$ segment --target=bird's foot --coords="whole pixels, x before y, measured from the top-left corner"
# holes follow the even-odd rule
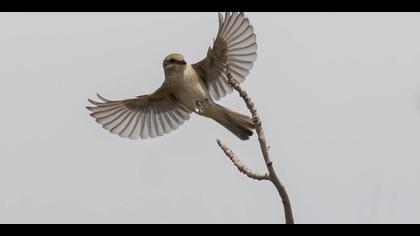
[[[196,103],[196,112],[199,114],[203,114],[205,110],[205,106],[209,103],[208,99],[203,100],[205,101],[201,101],[197,100]]]
[[[196,111],[198,114],[202,114],[204,111],[204,109],[202,101],[196,101]]]

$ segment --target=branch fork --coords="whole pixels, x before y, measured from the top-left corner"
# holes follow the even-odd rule
[[[247,176],[252,179],[260,181],[265,181],[267,180],[273,183],[278,191],[280,196],[282,200],[284,211],[286,224],[294,224],[294,220],[290,200],[284,186],[278,178],[273,166],[273,162],[269,156],[269,152],[270,146],[267,145],[267,143],[262,126],[262,122],[255,106],[252,100],[247,93],[233,77],[227,68],[226,73],[229,85],[237,91],[246,104],[247,107],[251,113],[257,135],[264,160],[267,167],[268,172],[264,173],[261,173],[254,171],[248,167],[238,159],[234,152],[221,140],[217,140],[218,145],[223,151],[227,157],[231,160],[234,165],[239,171]]]
[[[269,174],[267,173],[261,173],[254,171],[246,166],[245,164],[240,161],[233,152],[223,141],[219,140],[217,140],[217,142],[220,147],[224,152],[227,157],[228,157],[241,173],[245,174],[247,176],[252,179],[260,181],[263,180],[268,180],[269,178]]]

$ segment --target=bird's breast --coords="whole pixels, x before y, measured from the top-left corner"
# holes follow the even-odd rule
[[[196,110],[197,106],[197,101],[202,101],[210,98],[210,96],[206,86],[192,67],[188,65],[182,74],[176,78],[174,78],[175,84],[174,94],[181,103],[187,107],[192,110]]]

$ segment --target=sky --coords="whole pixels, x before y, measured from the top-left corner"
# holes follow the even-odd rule
[[[97,92],[110,99],[125,99],[152,92],[160,86],[164,79],[162,63],[164,57],[173,52],[183,52],[188,63],[195,63],[203,58],[217,33],[218,21],[216,13],[0,13],[0,105],[2,109],[0,143],[0,223],[284,223],[282,204],[273,185],[268,182],[256,182],[239,173],[217,145],[216,138],[223,139],[248,166],[261,171],[266,170],[256,135],[246,142],[240,140],[214,121],[195,115],[179,129],[160,138],[145,140],[128,140],[109,133],[94,121],[85,108]],[[420,13],[251,13],[246,13],[255,29],[258,45],[258,58],[243,87],[253,99],[261,116],[275,169],[290,195],[296,223],[420,223],[420,27]],[[218,102],[224,106],[247,114],[247,109],[238,94],[234,93]]]

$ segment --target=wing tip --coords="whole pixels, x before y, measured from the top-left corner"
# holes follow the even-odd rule
[[[97,97],[104,102],[111,102],[111,101],[105,98],[98,93],[96,93]]]

